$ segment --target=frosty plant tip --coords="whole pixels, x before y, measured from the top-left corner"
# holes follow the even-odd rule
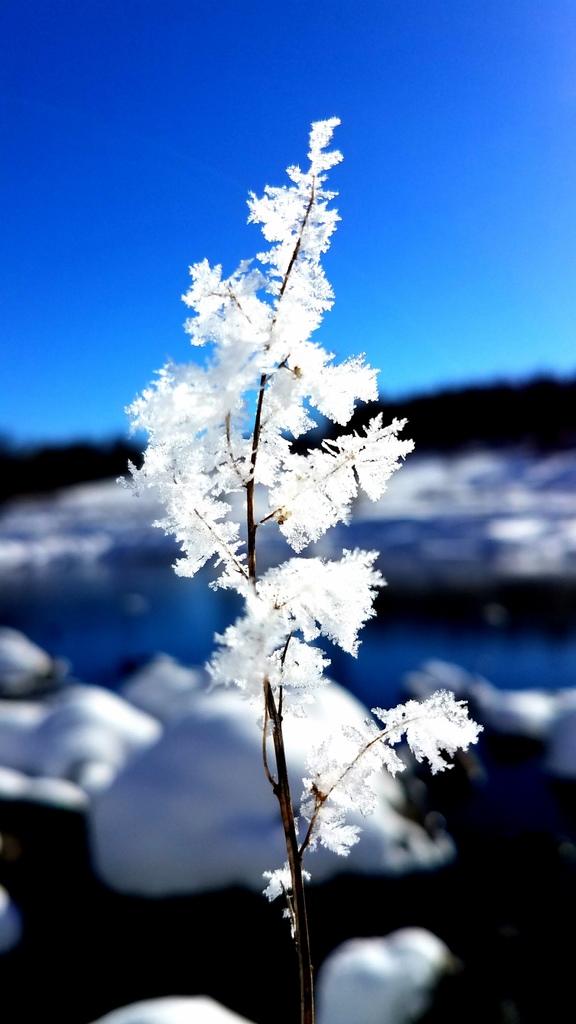
[[[245,599],[244,614],[220,636],[209,669],[214,682],[238,686],[256,705],[262,722],[264,770],[278,800],[287,849],[287,865],[268,874],[267,895],[285,897],[299,956],[302,1023],[311,1024],[314,1014],[302,859],[318,842],[343,855],[358,838],[358,829],[346,823],[346,810],[353,806],[369,812],[376,798],[369,784],[383,767],[395,773],[404,766],[392,747],[405,738],[418,759],[428,759],[433,771],[447,767],[440,751],[450,754],[475,742],[479,729],[452,695],[441,691],[421,704],[413,701],[393,711],[374,710],[375,720],[332,743],[328,735],[311,756],[298,819],[293,811],[282,729],[283,715],[304,712],[330,663],[314,642],[321,635],[356,657],[359,631],[373,613],[373,600],[383,578],[375,567],[377,552],[344,551],[340,561],[297,556],[257,576],[257,538],[262,530],[279,529],[298,555],[336,523],[349,521],[353,501],[362,490],[372,501],[381,498],[388,480],[414,445],[400,437],[404,420],[385,425],[377,414],[361,432],[345,432],[302,455],[294,451],[292,443],[316,425],[316,412],[345,428],[358,402],[377,399],[376,373],[360,355],[338,363],[312,336],[333,303],[333,292],[321,265],[339,218],[331,203],[337,193],[326,189],[327,172],[343,159],[339,151],[327,149],[339,119],[333,118],[311,125],[307,170],[295,165],[288,168],[289,185],[265,188],[263,196],[249,195],[249,222],[260,225],[267,247],[225,278],[221,266],[202,261],[190,267],[191,285],[182,299],[192,312],[185,325],[192,345],[208,347],[205,363],[168,364],[129,409],[134,426],[147,432],[149,440],[141,470],[131,468],[136,491],[154,493],[166,511],[157,525],[175,536],[183,554],[174,567],[180,575],[192,576],[211,560],[218,571],[211,586],[233,588]],[[228,497],[236,491],[245,494],[245,522],[235,521]],[[256,518],[255,485],[267,495],[268,512]]]

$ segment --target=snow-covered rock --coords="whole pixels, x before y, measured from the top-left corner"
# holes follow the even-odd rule
[[[503,734],[545,741],[549,735],[558,711],[558,695],[552,692],[536,690],[508,691],[499,689],[484,681],[475,683],[471,688],[470,696],[474,701],[480,719],[494,731]]]
[[[469,673],[459,666],[439,660],[429,660],[405,677],[405,686],[411,694],[419,699],[424,699],[437,690],[443,688],[452,690],[458,698],[473,702],[474,716],[493,732],[547,742],[553,733],[560,738],[563,729],[569,729],[568,724],[562,727],[561,723],[576,706],[576,688],[568,688],[561,690],[506,690],[496,687],[482,677]]]
[[[0,801],[10,801],[15,800],[41,804],[61,809],[81,811],[85,810],[88,800],[86,792],[77,785],[64,779],[28,775],[10,768],[0,767]]]
[[[56,696],[48,700],[33,702],[0,701],[0,765],[26,774],[71,780],[88,791],[109,783],[112,777],[132,755],[154,742],[161,733],[161,726],[155,719],[134,707],[119,696],[99,687],[78,684],[61,690]]]
[[[167,654],[159,654],[127,679],[122,687],[122,694],[130,703],[163,722],[177,718],[194,706],[198,693],[206,684],[205,674],[199,669],[186,667]]]
[[[263,774],[260,729],[255,711],[234,691],[218,691],[208,694],[199,693],[192,709],[168,725],[160,739],[128,763],[107,788],[94,796],[90,806],[89,818],[94,864],[106,882],[120,891],[148,895],[190,893],[238,884],[263,889],[262,872],[281,866],[286,856],[276,801]],[[400,783],[382,774],[378,810],[370,817],[354,819],[363,829],[361,840],[344,859],[322,849],[310,856],[308,866],[317,882],[340,872],[391,873],[438,866],[453,855],[453,844],[444,832],[433,838],[418,824],[405,818],[400,811],[403,799]],[[334,683],[322,690],[306,718],[285,719],[285,736],[295,801],[300,796],[307,752],[327,731],[334,732],[339,725],[361,723],[366,716],[366,708]]]
[[[447,946],[432,933],[420,928],[405,928],[383,938],[353,939],[340,946],[329,956],[320,969],[317,987],[318,1009],[318,1024],[411,1024],[425,1012],[430,1004],[435,986],[454,961]]]
[[[20,632],[9,627],[0,627],[0,696],[26,696],[46,684],[48,680],[62,676],[66,667],[63,662],[55,661],[43,650]]]
[[[470,694],[470,690],[480,678],[471,674],[459,665],[439,659],[429,659],[414,670],[406,674],[404,678],[404,686],[411,696],[419,700],[424,700],[440,689],[446,689],[454,693],[458,699],[467,699]]]
[[[93,1024],[251,1024],[246,1018],[241,1017],[207,997],[198,996],[185,998],[163,998],[139,1002],[111,1012],[98,1020]]]
[[[18,909],[4,888],[0,885],[0,955],[8,952],[18,945],[22,934],[22,923],[20,913]]]
[[[451,970],[455,960],[447,946],[435,935],[420,928],[406,928],[380,939],[354,939],[338,947],[323,963],[318,982],[318,1024],[412,1024],[424,1013],[443,974]],[[190,998],[152,999],[134,1004],[100,1018],[95,1024],[250,1024],[244,1017],[240,1017],[205,996],[194,996]]]
[[[568,781],[576,781],[576,690],[569,690],[558,697],[556,715],[552,724],[548,741],[545,766],[548,773],[555,778]]]
[[[345,943],[332,953],[323,964],[318,978],[318,1024],[412,1024],[425,1012],[432,1000],[434,989],[441,977],[452,968],[454,960],[447,946],[431,932],[418,928],[406,928],[384,938],[355,939]],[[93,1024],[251,1024],[207,997],[157,999],[137,1003],[114,1011],[99,1019]]]

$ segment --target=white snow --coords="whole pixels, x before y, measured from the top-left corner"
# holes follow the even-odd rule
[[[167,726],[160,739],[127,764],[107,788],[92,798],[89,815],[94,862],[103,879],[115,889],[143,895],[165,895],[206,890],[238,884],[262,890],[264,871],[280,866],[286,858],[275,799],[263,774],[260,731],[253,710],[235,691],[205,694],[199,693],[194,707]],[[363,828],[362,839],[346,859],[337,859],[327,851],[314,852],[306,864],[316,882],[340,872],[398,872],[438,866],[453,855],[453,843],[444,833],[432,838],[418,824],[405,818],[398,809],[403,801],[399,783],[382,774],[377,812],[366,819],[358,815],[352,820]],[[285,719],[285,735],[295,801],[300,796],[307,752],[329,725],[332,732],[339,724],[355,725],[363,721],[367,710],[335,683],[320,693],[307,718]]]
[[[554,692],[538,690],[526,690],[514,691],[502,690],[485,681],[479,681],[472,686],[470,693],[481,719],[495,731],[509,735],[544,740],[549,736],[552,725],[558,713],[558,695]]]
[[[163,722],[180,717],[184,712],[193,707],[199,691],[206,686],[207,680],[205,673],[198,669],[185,667],[172,657],[165,654],[159,654],[127,678],[122,687],[122,696],[133,705]]]
[[[421,1016],[431,1003],[435,987],[442,976],[451,969],[455,962],[447,946],[432,933],[420,928],[404,928],[384,938],[354,939],[337,948],[322,965],[318,980],[318,1024],[411,1024]],[[93,1024],[251,1024],[206,996],[186,998],[163,998],[136,1003],[114,1011],[99,1019]]]
[[[473,712],[478,721],[497,733],[537,740],[545,745],[545,770],[551,776],[559,779],[576,781],[576,687],[557,690],[501,690],[481,677],[470,674],[459,666],[437,660],[430,660],[405,677],[406,687],[421,700],[440,687],[452,689],[459,697],[473,702]]]
[[[480,722],[495,732],[545,741],[550,740],[551,734],[561,727],[557,724],[566,717],[571,708],[576,706],[576,688],[568,688],[556,691],[532,689],[520,690],[506,690],[498,688],[482,677],[469,673],[459,666],[435,659],[426,662],[405,677],[405,683],[409,691],[416,697],[424,699],[440,687],[452,690],[460,698],[472,701],[474,714]]]
[[[43,568],[74,563],[96,563],[111,555],[141,558],[149,546],[157,551],[160,544],[166,551],[166,540],[160,530],[153,530],[150,524],[160,512],[157,505],[142,498],[136,499],[132,493],[111,480],[71,487],[51,495],[17,500],[5,506],[0,515],[0,567],[3,572]]]
[[[546,768],[549,774],[560,779],[576,781],[576,690],[566,691],[558,698],[557,713],[552,724],[548,741],[546,761]]]
[[[0,800],[20,800],[43,804],[63,809],[76,810],[83,810],[87,807],[88,797],[84,790],[75,784],[66,780],[39,776],[30,776],[24,773],[5,767],[0,767]]]
[[[161,732],[161,726],[154,718],[135,708],[118,696],[102,688],[94,686],[75,685],[64,688],[54,697],[44,701],[26,702],[0,701],[0,765],[33,776],[38,775],[72,781],[88,791],[108,783],[112,777],[134,753],[154,742]]]
[[[335,527],[317,548],[329,557],[361,538],[362,546],[381,549],[387,578],[396,582],[449,584],[459,582],[483,584],[500,580],[534,578],[574,578],[576,571],[576,451],[542,456],[523,450],[487,451],[452,455],[410,455],[401,472],[394,475],[382,499],[374,503],[364,498],[357,505],[353,527]],[[176,550],[174,543],[149,524],[160,515],[158,508],[147,498],[137,497],[111,480],[74,487],[51,496],[15,501],[0,513],[0,567],[6,572],[81,562],[158,560],[172,561]],[[271,524],[261,531],[262,564],[271,562],[263,548],[284,546],[276,528]]]
[[[246,1018],[241,1017],[205,996],[183,998],[163,998],[139,1002],[113,1011],[93,1023],[95,1024],[251,1024]]]
[[[449,970],[453,959],[447,946],[432,933],[420,928],[404,928],[384,938],[354,939],[344,943],[329,956],[320,969],[317,987],[319,1024],[410,1024],[421,1016],[430,1004],[435,986],[442,975]]]
[[[18,945],[22,934],[22,923],[20,913],[18,909],[4,888],[0,885],[0,955],[8,952]]]
[[[48,654],[19,631],[8,627],[0,627],[0,694],[7,696],[27,695],[36,685],[49,677],[61,674],[65,667],[63,663],[54,661]]]
[[[238,884],[262,890],[264,871],[280,866],[286,859],[277,806],[263,772],[260,729],[255,711],[237,692],[220,689],[206,693],[204,673],[184,667],[166,656],[159,656],[126,681],[123,697],[96,686],[73,684],[42,700],[0,700],[0,798],[30,800],[73,809],[87,808],[95,864],[105,881],[119,890],[146,895],[190,893]],[[403,792],[399,783],[383,773],[378,784],[378,808],[372,816],[352,818],[363,830],[362,840],[347,859],[337,860],[325,850],[312,854],[308,864],[316,881],[343,871],[386,873],[432,868],[453,857],[453,841],[443,832],[431,838],[421,826],[402,815]],[[338,732],[340,725],[361,727],[368,710],[334,683],[320,691],[306,718],[285,719],[286,741],[295,802],[299,801],[308,753],[327,732]]]

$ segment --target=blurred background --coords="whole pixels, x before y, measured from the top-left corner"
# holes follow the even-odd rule
[[[205,698],[204,666],[214,638],[239,612],[234,595],[208,590],[208,571],[191,581],[174,576],[175,544],[151,524],[159,512],[114,482],[141,456],[144,438],[128,436],[124,409],[166,360],[196,358],[182,329],[188,264],[205,257],[230,271],[262,246],[259,232],[246,224],[246,194],[284,181],[284,167],[304,159],[310,121],[341,116],[336,142],[346,158],[332,175],[342,222],[324,264],[337,299],[317,338],[340,359],[362,351],[381,372],[379,406],[357,409],[354,428],[378,411],[405,418],[417,446],[379,503],[359,502],[351,526],[330,531],[316,552],[335,557],[345,547],[377,547],[387,583],[356,660],[330,650],[332,677],[343,687],[342,708],[318,712],[346,717],[445,687],[455,689],[485,728],[480,746],[442,778],[432,778],[409,763],[403,780],[383,791],[381,811],[349,861],[321,860],[309,893],[317,964],[345,940],[416,926],[433,932],[450,952],[409,1017],[383,1003],[382,1020],[522,1024],[565,1013],[571,993],[571,924],[576,901],[576,190],[576,16],[573,3],[337,0],[314,4],[185,0],[7,0],[0,7],[1,238],[0,586],[0,979],[14,1020],[36,1020],[41,1011],[64,1024],[86,1024],[116,1007],[153,997],[206,993],[260,1024],[294,1020],[294,999],[273,1002],[279,960],[293,967],[287,926],[258,893],[262,871],[280,857],[274,807],[259,777],[258,738],[227,698]],[[262,563],[285,557],[285,550],[271,529]],[[305,754],[293,737],[295,770]]]

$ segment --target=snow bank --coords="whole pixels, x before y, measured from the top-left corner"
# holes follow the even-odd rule
[[[454,455],[413,455],[392,479],[383,498],[379,502],[360,501],[351,527],[332,530],[318,549],[328,555],[356,545],[381,550],[388,580],[409,585],[485,585],[500,580],[576,578],[576,452],[540,456],[524,450],[484,451]],[[110,481],[77,486],[53,496],[16,501],[0,514],[0,566],[4,572],[81,562],[162,560],[173,561],[176,545],[160,531],[150,525],[159,515],[157,506]],[[278,532],[271,526],[261,533],[263,564],[271,559],[262,548],[284,546]]]
[[[142,499],[137,500],[131,492],[114,481],[105,481],[72,487],[52,495],[17,500],[5,507],[0,516],[0,569],[4,572],[43,568],[74,563],[96,563],[112,556],[141,559],[148,551],[165,554],[167,550],[173,551],[173,543],[167,542],[160,530],[154,530],[150,525],[158,516],[160,510],[156,504]]]
[[[88,815],[95,866],[107,883],[120,891],[155,896],[195,892],[239,884],[259,890],[263,888],[262,872],[282,865],[286,857],[276,802],[263,774],[260,731],[254,710],[234,691],[199,693],[192,708],[167,726],[161,738],[125,766],[107,788],[93,797]],[[373,816],[353,819],[364,831],[348,858],[338,858],[326,850],[316,851],[307,862],[316,882],[343,871],[372,873],[397,872],[438,866],[453,855],[452,841],[443,833],[432,839],[421,826],[401,815],[402,789],[393,779],[382,774],[379,807]],[[335,683],[321,691],[307,718],[285,719],[285,737],[295,799],[300,795],[308,749],[319,741],[327,728],[332,732],[341,724],[361,723],[367,710]]]
[[[165,998],[139,1002],[114,1011],[98,1020],[93,1024],[251,1024],[246,1018],[241,1017],[207,997],[198,996],[186,998]]]
[[[318,1007],[318,1024],[410,1024],[421,1016],[431,1003],[434,988],[443,974],[447,972],[454,960],[445,944],[431,932],[418,928],[405,928],[383,938],[353,939],[340,946],[327,959],[320,969],[317,987]]]

